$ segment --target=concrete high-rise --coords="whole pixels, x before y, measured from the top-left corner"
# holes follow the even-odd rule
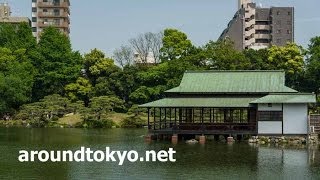
[[[8,3],[6,1],[5,3],[1,3],[0,6],[0,23],[4,23],[17,24],[22,22],[26,22],[30,24],[30,21],[28,17],[21,17],[11,16],[11,9]]]
[[[68,36],[70,32],[70,1],[68,0],[32,0],[32,27],[33,35],[38,38],[39,38],[40,35],[44,28],[51,26],[58,28],[59,30]]]
[[[250,0],[238,0],[238,10],[231,21],[228,23],[228,27],[224,30],[219,39],[230,38],[234,43],[235,48],[239,50],[247,49],[251,48],[254,49],[258,49],[270,47],[272,45],[283,46],[290,42],[294,42],[294,7],[276,7],[264,8],[260,7],[255,3]]]

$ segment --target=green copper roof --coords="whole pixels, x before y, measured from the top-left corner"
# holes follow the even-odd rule
[[[236,97],[228,98],[222,97],[210,98],[206,98],[202,97],[204,98],[166,98],[138,106],[141,107],[249,107],[251,102],[259,98],[255,97]]]
[[[252,103],[316,103],[316,98],[314,94],[306,94],[298,93],[295,93],[291,94],[271,94],[263,97],[251,102]]]
[[[285,75],[284,71],[191,71],[187,71],[184,75],[182,80],[180,86],[167,91],[165,92],[192,93],[268,93],[291,92],[298,92],[294,90],[285,86]]]

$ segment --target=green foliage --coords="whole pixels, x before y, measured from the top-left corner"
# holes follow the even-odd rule
[[[63,117],[64,115],[69,113],[73,113],[76,106],[69,101],[68,99],[56,94],[48,96],[47,96],[42,99],[38,102],[33,103],[29,104],[23,105],[18,113],[15,118],[17,119],[26,120],[31,120],[31,125],[34,127],[42,127],[46,126],[49,122],[58,120],[59,117]]]
[[[122,121],[121,122],[121,127],[126,128],[141,128],[145,126],[146,124],[147,126],[147,122],[138,115],[133,115],[131,116],[130,116],[126,118]]]
[[[250,64],[249,70],[272,70],[270,66],[269,68],[268,62],[267,64],[266,61],[268,58],[268,50],[266,49],[262,49],[256,50],[252,49],[248,49],[243,52],[245,57],[249,60]]]
[[[0,47],[5,47],[10,49],[14,51],[14,50],[23,49],[30,50],[35,48],[36,46],[36,41],[34,37],[32,36],[32,32],[30,27],[29,24],[24,22],[17,25],[13,25],[8,23],[4,23],[0,24]]]
[[[297,84],[297,80],[299,76],[303,71],[304,65],[304,61],[302,52],[303,52],[302,48],[293,43],[290,43],[285,46],[281,47],[273,46],[272,47],[268,49],[268,55],[267,64],[270,66],[269,69],[280,69],[285,70],[286,74],[286,79],[287,85],[296,88]]]
[[[249,69],[250,65],[250,63],[243,53],[234,49],[233,44],[229,39],[224,39],[226,40],[216,42],[210,41],[205,47],[206,56],[208,61],[208,65],[210,66],[210,69],[223,70],[244,70]]]
[[[318,37],[315,37],[310,40],[310,44],[307,50],[307,60],[306,58],[307,63],[306,68],[306,74],[305,72],[303,87],[305,87],[305,90],[310,92],[314,92],[318,94],[319,94],[320,90],[319,87],[320,89],[320,36],[316,36]]]
[[[186,34],[175,29],[165,29],[164,32],[163,42],[163,46],[160,50],[161,54],[161,59],[164,60],[171,60],[178,59],[184,56],[187,56],[191,48],[192,48],[192,44],[190,40],[188,39]]]
[[[25,49],[21,49],[14,51],[12,51],[6,48],[0,48],[0,92],[1,96],[0,101],[0,115],[3,115],[5,113],[11,113],[21,105],[28,102],[31,96],[32,88],[34,82],[33,80],[35,72],[33,67],[30,61],[27,57],[25,53]]]
[[[85,79],[86,78],[79,77],[76,82],[77,83],[72,83],[66,86],[65,89],[66,93],[69,98],[70,99],[74,102],[80,100],[84,101],[85,104],[88,105],[90,96],[90,94],[92,91],[92,86],[89,80]]]
[[[138,105],[134,105],[129,109],[128,114],[131,115],[121,121],[120,126],[126,128],[141,128],[147,125],[147,121],[148,120],[141,118],[147,116],[144,114],[148,111],[147,110],[146,108],[139,108]]]
[[[297,45],[293,43],[290,43],[283,47],[273,46],[272,47],[268,49],[268,59],[267,64],[275,69],[281,69],[285,70],[288,75],[292,75],[297,73],[302,72],[304,63],[301,49]]]
[[[85,55],[84,58],[84,67],[86,74],[92,83],[94,85],[95,85],[98,78],[102,76],[106,76],[115,71],[121,69],[115,65],[113,60],[109,58],[106,58],[104,53],[101,51],[96,49],[92,49],[90,53]]]
[[[71,48],[70,39],[58,30],[52,27],[48,27],[42,32],[40,40],[38,46],[37,50],[39,53],[37,58],[34,63],[38,70],[38,74],[36,78],[36,82],[33,91],[34,99],[38,99],[50,94],[63,94],[64,90],[64,87],[68,84],[73,82],[77,79],[81,69],[81,55],[77,52],[73,52]]]

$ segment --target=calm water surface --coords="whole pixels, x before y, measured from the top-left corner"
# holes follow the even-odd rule
[[[0,129],[0,179],[274,179],[320,179],[320,154],[319,150],[304,149],[287,149],[267,147],[256,147],[248,145],[245,143],[238,143],[231,145],[220,143],[210,142],[205,145],[188,145],[182,142],[174,146],[168,142],[157,142],[149,144],[145,144],[142,136],[146,134],[146,130],[133,130],[123,129],[101,130],[63,129],[35,129],[9,128],[7,129]],[[22,163],[18,162],[18,151],[22,149],[31,150],[78,150],[81,146],[85,146],[97,150],[103,150],[107,145],[114,150],[135,150],[142,154],[147,150],[155,150],[157,151],[173,147],[177,152],[176,156],[177,162],[173,163],[149,162],[137,162],[135,163],[125,162],[123,166],[119,166],[115,163],[108,162],[96,163],[82,162],[44,163],[36,162]]]

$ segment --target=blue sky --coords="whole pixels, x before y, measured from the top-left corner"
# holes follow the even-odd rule
[[[114,49],[122,45],[128,44],[128,40],[144,32],[157,32],[169,27],[178,29],[186,33],[191,41],[198,46],[203,45],[210,40],[216,40],[233,16],[237,9],[237,4],[238,0],[92,0],[88,1],[82,0],[71,0],[71,40],[74,49],[84,53],[88,52],[90,49],[97,48],[102,50],[110,56]],[[320,6],[320,0],[254,0],[259,4],[266,7],[273,6],[295,6],[295,39],[297,43],[306,47],[311,37],[320,36],[320,16],[318,9]],[[10,3],[13,15],[31,17],[31,0],[6,0]]]

